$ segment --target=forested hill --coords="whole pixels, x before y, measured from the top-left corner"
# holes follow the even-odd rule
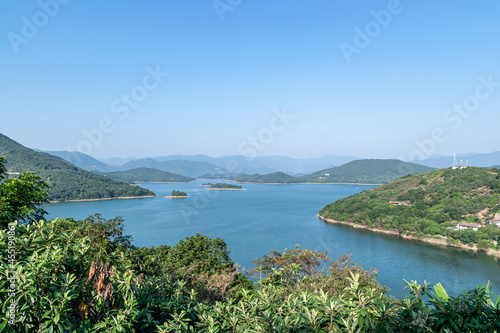
[[[164,171],[159,170],[154,168],[137,168],[118,172],[109,172],[105,173],[99,172],[101,174],[113,179],[129,183],[140,182],[187,182],[194,181],[195,178],[188,177]]]
[[[433,168],[414,163],[409,163],[394,159],[366,159],[353,161],[337,167],[323,170],[301,177],[303,181],[307,182],[330,183],[358,183],[381,184],[389,182],[405,175],[428,172],[435,169]]]
[[[37,152],[22,145],[0,133],[0,156],[4,156],[6,160],[6,166],[10,172],[23,172],[30,171],[40,176],[49,183],[50,187],[49,193],[50,199],[56,201],[90,199],[110,198],[154,195],[154,193],[146,189],[115,181],[105,177],[79,168],[57,157],[45,153]]]
[[[261,175],[257,174],[251,175],[242,175],[235,178],[237,182],[260,183],[280,183],[284,184],[289,183],[297,183],[301,181],[299,178],[286,174],[282,172],[276,172],[271,174]]]
[[[403,233],[413,233],[418,236],[439,234],[462,240],[467,243],[476,241],[482,238],[492,242],[500,240],[500,229],[488,223],[500,210],[500,170],[492,168],[469,167],[461,169],[440,169],[427,173],[407,176],[381,186],[337,201],[323,208],[320,212],[320,216],[337,221],[346,221],[364,225],[369,227],[393,230]],[[457,231],[446,229],[455,225],[459,222],[479,223],[483,225],[477,233],[469,232],[468,236],[477,238],[464,241]]]
[[[322,170],[308,175],[296,177],[280,172],[264,175],[244,175],[236,177],[235,180],[239,182],[264,183],[356,183],[381,184],[389,182],[406,175],[411,174],[428,172],[435,169],[415,163],[410,163],[392,159],[387,160],[375,159],[366,159],[353,161],[337,167]]]

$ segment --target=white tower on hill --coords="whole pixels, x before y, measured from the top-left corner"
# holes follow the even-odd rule
[[[458,163],[456,157],[456,153],[454,153],[454,158],[453,162],[452,169],[457,169],[459,168]]]

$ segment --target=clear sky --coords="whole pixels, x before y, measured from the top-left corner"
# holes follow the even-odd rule
[[[296,157],[317,157],[327,155],[351,155],[366,158],[389,158],[414,159],[436,154],[499,151],[500,102],[500,2],[496,0],[474,1],[396,0],[386,1],[278,0],[133,1],[125,0],[50,0],[30,1],[6,0],[0,3],[0,99],[1,113],[0,132],[29,147],[47,150],[80,150],[95,157],[132,156],[140,157],[179,154],[236,155],[286,155]]]

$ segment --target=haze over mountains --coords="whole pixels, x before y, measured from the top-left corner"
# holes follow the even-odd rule
[[[138,168],[152,168],[188,177],[199,177],[205,175],[223,175],[232,174],[263,175],[280,172],[295,176],[302,176],[345,164],[361,158],[351,156],[328,156],[317,158],[295,158],[284,156],[265,156],[250,158],[241,155],[233,156],[212,157],[205,155],[172,155],[138,159],[134,158],[112,158],[99,160],[79,152],[57,151],[46,151],[48,153],[62,158],[85,170],[106,172],[123,171]],[[488,167],[500,164],[500,151],[485,154],[473,153],[457,155],[457,161],[471,166]],[[432,156],[422,161],[412,161],[410,162],[434,168],[443,168],[450,167],[453,162],[453,156]]]
[[[78,152],[56,151],[47,151],[47,153],[60,157],[84,169],[91,171],[123,171],[135,168],[155,168],[164,171],[174,173],[188,177],[197,177],[207,174],[218,174],[222,175],[230,173],[235,174],[266,174],[280,171],[293,175],[302,175],[344,164],[359,158],[352,156],[328,156],[317,158],[300,159],[284,156],[266,156],[251,158],[243,156],[234,156],[212,157],[205,155],[181,155],[159,156],[150,158],[132,159],[111,158],[102,161]]]
[[[212,157],[204,155],[176,155],[137,159],[114,159],[115,162],[123,162],[123,165],[111,165],[83,153],[63,151],[40,152],[25,147],[6,136],[0,135],[0,154],[6,157],[8,167],[17,172],[32,171],[39,174],[53,186],[50,194],[53,199],[64,200],[153,195],[152,192],[136,187],[131,187],[115,180],[124,181],[128,183],[145,181],[164,182],[187,182],[196,178],[222,178],[231,179],[241,182],[268,183],[360,183],[381,184],[409,174],[427,172],[437,167],[449,167],[453,162],[453,157],[435,156],[419,164],[387,159],[369,159],[361,160],[351,156],[328,156],[320,158],[297,159],[284,156],[264,156],[251,159],[243,156],[234,156]],[[500,166],[500,151],[488,154],[465,154],[457,156],[457,160],[467,160],[470,166]],[[105,178],[102,174],[110,176]]]

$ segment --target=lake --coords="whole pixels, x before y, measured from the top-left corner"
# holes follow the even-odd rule
[[[48,218],[58,218],[72,217],[76,219],[83,219],[94,213],[99,213],[106,218],[121,216],[125,219],[125,233],[133,236],[133,245],[141,246],[175,245],[180,239],[200,233],[215,238],[223,238],[231,251],[231,259],[249,270],[253,265],[252,260],[274,250],[282,251],[286,248],[290,249],[299,243],[301,248],[328,251],[334,260],[340,255],[351,254],[354,262],[362,265],[365,269],[374,268],[378,270],[378,282],[391,288],[390,294],[400,298],[406,295],[404,279],[411,281],[436,283],[441,282],[449,294],[458,294],[464,288],[469,290],[490,280],[493,284],[495,293],[500,295],[500,264],[497,259],[478,253],[402,239],[396,236],[375,233],[342,225],[328,224],[316,217],[320,209],[335,200],[369,189],[374,186],[317,184],[269,185],[261,184],[243,184],[245,191],[211,191],[201,185],[203,181],[175,184],[170,183],[164,184],[149,183],[140,185],[155,192],[158,196],[153,198],[48,204],[44,207],[49,213]],[[174,189],[186,192],[190,198],[182,199],[166,198]]]

